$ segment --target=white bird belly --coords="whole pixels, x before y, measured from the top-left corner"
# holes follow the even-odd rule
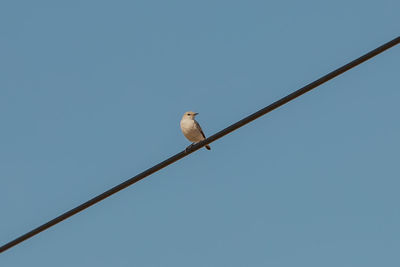
[[[196,123],[195,124],[194,120],[188,119],[182,119],[180,123],[181,129],[184,135],[189,141],[194,142],[198,142],[204,140],[204,138],[202,134],[200,129],[198,129]]]

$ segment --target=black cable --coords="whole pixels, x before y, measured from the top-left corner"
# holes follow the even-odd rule
[[[181,152],[152,167],[103,193],[76,207],[66,212],[59,216],[11,241],[0,247],[0,253],[28,239],[64,220],[78,213],[104,199],[135,183],[148,176],[177,161],[201,148],[206,145],[224,136],[275,109],[298,97],[324,83],[379,54],[388,49],[400,43],[400,36],[373,50],[345,65],[335,70],[313,82],[258,111],[220,131],[206,139]]]

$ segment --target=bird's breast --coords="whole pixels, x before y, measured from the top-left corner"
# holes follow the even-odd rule
[[[180,125],[183,132],[187,132],[195,129],[195,124],[193,120],[186,119],[182,119],[184,120],[181,120]]]
[[[198,128],[197,128],[195,123],[194,120],[186,119],[182,119],[180,123],[181,129],[185,137],[192,142],[197,142],[203,140],[201,133]]]

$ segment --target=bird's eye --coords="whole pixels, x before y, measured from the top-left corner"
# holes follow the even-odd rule
[[[190,114],[187,114],[187,116],[190,116]]]

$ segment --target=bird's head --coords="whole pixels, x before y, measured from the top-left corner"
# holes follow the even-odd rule
[[[185,112],[182,118],[183,119],[194,119],[197,114],[198,116],[198,113],[190,111],[186,112]]]

